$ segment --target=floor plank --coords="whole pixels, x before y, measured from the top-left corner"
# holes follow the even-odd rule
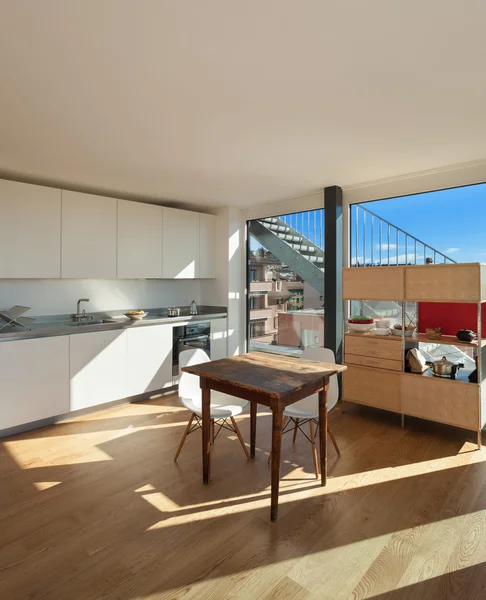
[[[174,395],[117,407],[0,441],[0,599],[165,600],[287,599],[306,600],[442,598],[485,598],[486,579],[486,453],[474,451],[473,434],[409,418],[402,430],[398,416],[346,404],[334,408],[329,419],[342,451],[340,459],[330,444],[328,485],[323,489],[314,478],[311,446],[302,435],[293,446],[291,434],[283,437],[280,519],[275,523],[269,522],[270,474],[267,458],[270,449],[271,415],[264,409],[258,414],[257,459],[248,462],[236,438],[224,430],[218,437],[214,449],[213,481],[206,488],[201,481],[200,432],[190,435],[176,464],[172,458],[189,416]],[[249,440],[249,414],[238,419],[245,440]]]

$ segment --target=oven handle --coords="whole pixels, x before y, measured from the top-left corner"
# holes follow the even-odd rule
[[[206,335],[194,336],[193,337],[179,338],[179,342],[188,342],[202,340],[209,339],[209,334]]]

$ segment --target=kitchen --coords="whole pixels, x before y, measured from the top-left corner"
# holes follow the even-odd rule
[[[0,239],[0,252],[4,259],[0,266],[0,301],[4,318],[0,320],[0,437],[52,423],[87,410],[92,410],[135,397],[145,397],[158,390],[175,388],[178,380],[177,357],[183,338],[186,344],[197,343],[194,328],[201,328],[204,346],[214,359],[227,356],[227,306],[201,306],[201,283],[214,281],[217,267],[217,216],[168,208],[158,205],[124,200],[4,180],[0,180],[0,203],[3,213],[9,215],[9,225]],[[125,314],[134,310],[144,310],[142,315]]]

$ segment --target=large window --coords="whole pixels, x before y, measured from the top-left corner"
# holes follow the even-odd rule
[[[324,209],[248,221],[249,238],[248,261],[248,314],[249,350],[296,352],[305,347],[315,345],[323,346],[324,324],[323,296],[324,276]]]

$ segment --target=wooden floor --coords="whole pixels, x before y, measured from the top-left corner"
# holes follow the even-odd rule
[[[190,435],[176,465],[172,458],[189,416],[173,395],[137,404],[127,405],[0,441],[0,600],[167,599],[312,599],[486,599],[486,450],[475,451],[474,434],[410,419],[402,430],[397,416],[349,405],[338,406],[329,417],[343,455],[339,460],[330,444],[329,470],[332,477],[323,489],[315,481],[309,442],[300,434],[293,449],[291,435],[284,436],[280,514],[277,524],[269,522],[269,480],[270,416],[263,412],[258,417],[257,460],[248,462],[237,440],[224,431],[216,440],[212,484],[204,488],[201,481],[201,432]],[[238,419],[245,439],[249,437],[249,415]]]

